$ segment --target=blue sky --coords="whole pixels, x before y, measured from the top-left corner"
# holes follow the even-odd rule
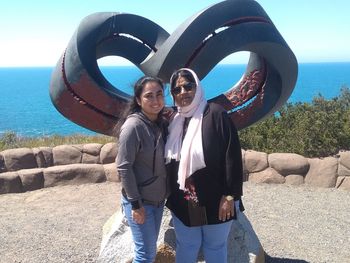
[[[67,45],[71,37],[81,21],[85,16],[97,12],[122,12],[131,13],[143,16],[157,23],[171,33],[188,17],[204,8],[221,1],[209,0],[192,1],[188,0],[149,0],[145,1],[137,0],[62,0],[58,1],[38,0],[13,0],[2,2],[0,12],[0,67],[19,66],[54,66]],[[299,62],[329,62],[350,61],[350,0],[257,0],[267,13],[295,54]],[[226,62],[231,63],[246,63],[244,55],[229,57]],[[123,60],[107,60],[100,60],[106,64],[110,63],[115,64],[126,62]]]

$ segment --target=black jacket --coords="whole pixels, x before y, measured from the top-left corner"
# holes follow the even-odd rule
[[[218,218],[220,200],[223,195],[232,195],[235,199],[241,201],[243,181],[243,174],[241,150],[237,131],[224,109],[219,105],[209,102],[204,112],[202,125],[203,145],[204,158],[206,167],[198,170],[190,177],[194,185],[200,206],[204,206],[207,218],[207,223],[212,224],[225,223]],[[185,199],[185,195],[184,191],[180,190],[177,181],[177,175],[179,162],[173,161],[166,166],[170,185],[171,194],[167,200],[166,206],[187,226],[191,226],[189,215],[189,202]],[[241,210],[243,210],[243,205],[241,204]]]

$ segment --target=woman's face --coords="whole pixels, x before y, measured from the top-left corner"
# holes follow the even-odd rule
[[[190,82],[186,79],[180,76],[177,80],[175,84],[175,87],[172,87],[171,92],[175,101],[175,104],[180,107],[182,107],[190,105],[193,100],[195,96],[196,90],[196,84]]]
[[[159,112],[163,109],[164,105],[164,99],[163,90],[162,88],[157,82],[153,81],[149,81],[144,85],[143,90],[140,96],[140,98],[137,98],[137,101],[140,106],[142,111],[151,121],[155,121],[158,117]]]

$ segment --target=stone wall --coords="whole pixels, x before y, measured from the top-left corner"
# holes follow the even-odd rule
[[[245,179],[257,183],[271,183],[297,185],[307,184],[312,186],[329,188],[334,187],[346,190],[350,190],[350,151],[339,152],[337,156],[322,158],[306,158],[300,155],[292,153],[275,153],[269,154],[249,150],[245,151],[242,151],[244,165]]]
[[[45,187],[50,187],[58,185],[93,183],[97,183],[105,181],[119,181],[116,168],[114,163],[117,152],[116,143],[101,144],[93,143],[92,144],[76,145],[62,145],[54,147],[22,148],[5,150],[0,153],[0,194],[11,193],[16,193],[39,189]]]
[[[54,147],[23,148],[11,149],[0,152],[0,194],[21,192],[59,185],[103,182],[107,180],[118,182],[119,178],[114,163],[117,152],[116,143],[99,144],[93,143],[81,145],[62,145]],[[350,151],[339,152],[337,156],[322,158],[306,158],[300,155],[292,153],[274,153],[270,154],[248,150],[242,150],[243,163],[245,179],[257,183],[284,183],[292,185],[299,185],[306,184],[318,187],[334,187],[350,191]]]

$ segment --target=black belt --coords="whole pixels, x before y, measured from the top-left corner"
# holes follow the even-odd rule
[[[146,205],[151,205],[156,207],[160,207],[164,205],[165,201],[166,200],[158,201],[151,201],[143,199],[142,198],[142,203]],[[122,195],[128,200],[126,193],[123,187],[122,189]]]
[[[142,200],[143,204],[147,205],[151,205],[156,207],[160,207],[164,205],[165,201],[164,200],[162,201],[150,201],[143,199]]]

